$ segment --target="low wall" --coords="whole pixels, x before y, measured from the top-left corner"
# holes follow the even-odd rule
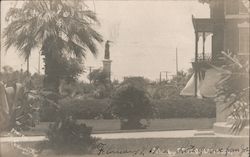
[[[106,120],[102,119],[98,120],[78,120],[79,123],[84,123],[88,126],[91,126],[93,129],[93,133],[107,133],[124,132],[128,132],[149,131],[162,131],[183,130],[205,130],[212,129],[215,121],[215,118],[196,118],[198,119],[192,118],[187,118],[185,119],[157,119],[151,120],[150,125],[147,129],[135,130],[120,130],[120,121],[116,119],[114,120]],[[25,135],[32,136],[43,135],[47,132],[50,122],[41,122],[40,124],[36,125],[36,127],[28,131],[22,132]],[[3,136],[7,133],[2,133],[1,136]]]
[[[213,123],[215,122],[215,118],[200,118],[196,119],[192,118],[187,118],[185,119],[155,119],[150,121],[150,126],[146,129],[140,130],[136,130],[136,131],[158,131],[165,130],[163,131],[180,130],[201,130],[212,129],[213,127]],[[93,127],[93,131],[94,133],[111,132],[124,132],[120,130],[120,121],[118,120],[79,120],[79,122],[84,123],[89,126]],[[130,132],[135,131],[135,130],[131,130],[132,131]],[[129,131],[124,131],[127,132]]]

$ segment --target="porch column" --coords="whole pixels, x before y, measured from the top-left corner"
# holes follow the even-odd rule
[[[203,51],[202,52],[203,56],[203,60],[205,60],[205,44],[206,36],[205,38],[205,33],[204,31],[202,35],[203,37]]]
[[[199,32],[195,31],[195,62],[194,66],[195,74],[194,73],[195,81],[195,92],[194,90],[195,93],[194,94],[196,98],[197,96],[198,85],[197,82],[198,84],[197,79],[198,74],[197,76],[198,72],[197,70],[198,56],[198,42],[199,40],[198,33]]]

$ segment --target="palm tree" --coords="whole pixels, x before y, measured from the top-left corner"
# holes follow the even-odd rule
[[[11,22],[9,26],[5,29],[3,36],[6,38],[5,43],[6,49],[8,49],[12,46],[16,47],[19,51],[17,51],[21,53],[19,54],[24,57],[27,63],[27,74],[29,74],[29,57],[31,53],[32,47],[33,49],[36,45],[36,42],[33,36],[31,35],[33,35],[29,29],[30,29],[30,25],[29,27],[28,23],[24,23],[24,20],[28,18],[26,14],[20,12],[21,10],[13,8],[11,8],[8,13],[7,18],[6,16],[7,22],[11,16],[15,15],[15,16],[11,18]]]
[[[27,60],[29,55],[30,57],[31,51],[34,47],[41,47],[41,51],[44,56],[45,68],[45,77],[44,81],[45,87],[58,91],[59,81],[62,77],[60,71],[65,70],[60,68],[62,63],[61,58],[76,58],[80,60],[84,58],[88,50],[95,56],[97,53],[97,43],[101,43],[103,40],[101,35],[93,28],[94,24],[99,24],[95,13],[85,8],[84,4],[78,0],[74,1],[60,0],[51,1],[27,1],[23,2],[23,6],[20,8],[11,8],[7,15],[7,19],[11,19],[11,21],[4,31],[5,45],[7,49],[14,45]]]

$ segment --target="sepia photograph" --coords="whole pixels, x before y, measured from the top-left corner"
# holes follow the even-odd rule
[[[249,138],[249,98],[250,14],[250,0],[0,0],[0,116],[0,157],[184,157],[250,157]]]

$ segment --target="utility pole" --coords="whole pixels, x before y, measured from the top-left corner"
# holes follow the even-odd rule
[[[89,73],[91,73],[93,68],[95,67],[92,66],[88,66],[89,70]]]
[[[161,82],[161,71],[160,73],[160,84]]]
[[[178,48],[176,46],[176,87],[178,87]]]
[[[178,74],[178,50],[176,46],[176,77]]]

